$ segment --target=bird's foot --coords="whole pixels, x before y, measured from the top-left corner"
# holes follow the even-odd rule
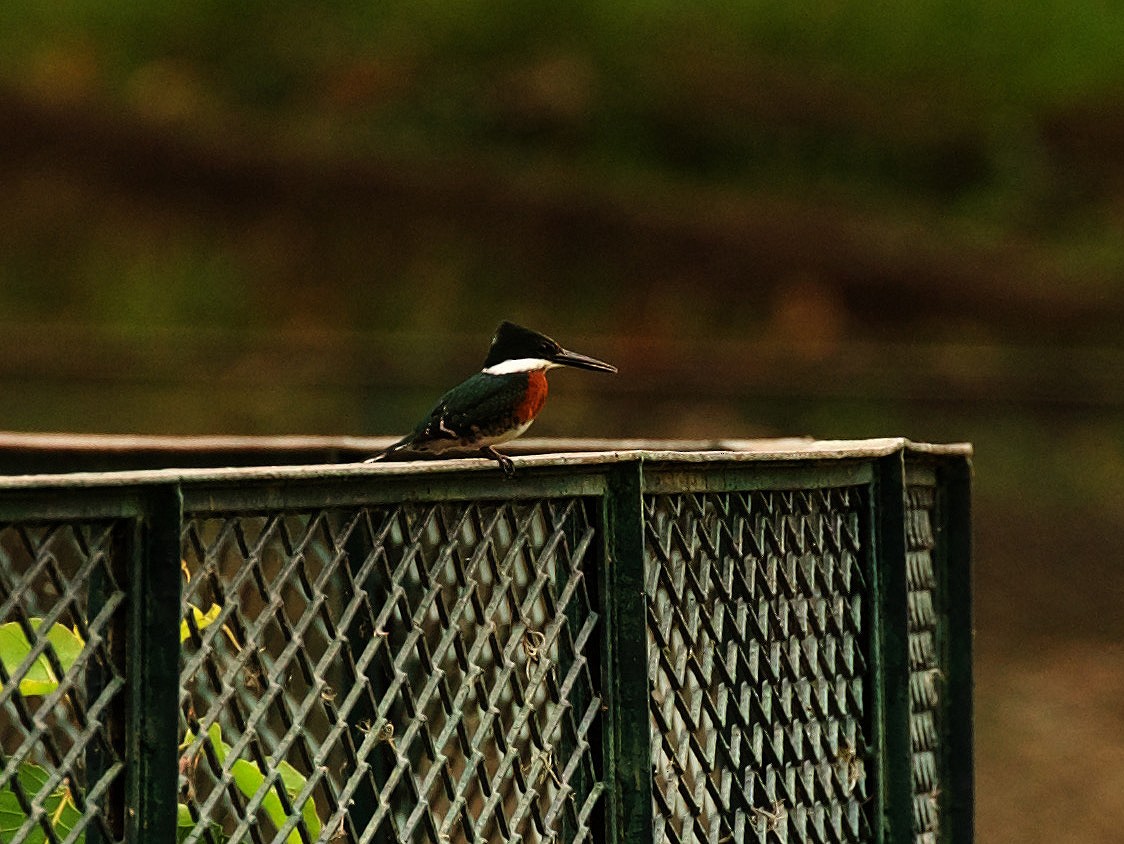
[[[490,446],[486,446],[480,449],[480,454],[488,458],[498,462],[506,478],[509,479],[513,478],[515,474],[514,464],[511,458],[500,453]]]

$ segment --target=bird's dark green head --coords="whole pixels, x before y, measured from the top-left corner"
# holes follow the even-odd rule
[[[493,338],[489,352],[483,366],[487,368],[509,360],[522,359],[540,359],[549,360],[563,348],[549,337],[511,322],[505,321],[499,325]]]
[[[551,366],[569,366],[596,371],[617,372],[615,367],[594,358],[568,351],[552,339],[540,333],[505,320],[498,327],[484,363],[484,371],[491,371],[505,368],[510,370],[544,368]]]

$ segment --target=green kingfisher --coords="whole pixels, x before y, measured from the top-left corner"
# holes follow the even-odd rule
[[[616,373],[616,367],[591,357],[569,351],[547,336],[504,320],[498,327],[481,370],[443,395],[429,413],[411,433],[366,462],[371,462],[398,454],[461,455],[472,453],[497,461],[507,477],[513,476],[514,468],[511,459],[495,450],[496,445],[512,440],[527,430],[544,405],[548,390],[545,374],[548,369],[564,366],[603,372]]]

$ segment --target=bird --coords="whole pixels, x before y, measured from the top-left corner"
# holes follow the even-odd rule
[[[512,440],[525,432],[543,408],[548,390],[545,371],[558,367],[569,367],[616,374],[617,367],[597,359],[567,350],[550,337],[505,320],[497,328],[481,370],[444,394],[412,432],[365,462],[370,463],[403,453],[435,456],[475,454],[496,461],[507,477],[515,475],[511,458],[497,451],[495,446]]]

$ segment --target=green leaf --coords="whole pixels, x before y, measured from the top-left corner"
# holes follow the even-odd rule
[[[0,661],[10,673],[28,656],[32,647],[17,621],[0,624]],[[57,689],[61,678],[55,676],[45,654],[41,654],[20,681],[19,686],[20,693],[25,696],[35,696],[48,695]],[[76,662],[85,645],[84,641],[74,632],[59,624],[53,624],[46,633],[58,658],[64,673]],[[31,625],[37,632],[42,622],[41,618],[30,618]]]
[[[217,618],[221,611],[221,607],[216,604],[212,604],[205,614],[199,607],[189,604],[197,629],[201,631],[212,624]],[[181,621],[180,632],[181,643],[187,641],[190,637],[190,630],[187,621]]]
[[[65,786],[59,786],[47,796],[43,803],[52,827],[60,840],[66,838],[81,819],[81,814],[77,809]],[[17,830],[23,825],[27,817],[20,807],[14,791],[8,783],[0,788],[0,842],[5,842],[13,839]],[[31,800],[44,788],[48,778],[48,771],[31,763],[21,763],[17,769],[16,776],[26,796]],[[38,823],[24,840],[28,844],[43,844],[48,839]],[[84,835],[79,835],[75,841],[84,842]]]
[[[181,842],[185,840],[194,829],[196,825],[186,804],[180,803],[177,806],[177,827],[176,838],[177,842]]]
[[[176,842],[184,842],[192,833],[198,824],[191,816],[189,808],[186,804],[180,803],[177,806],[177,819]],[[223,833],[221,825],[210,821],[209,826],[212,840],[220,843],[228,840]]]
[[[177,806],[177,828],[194,827],[195,822],[190,813],[189,807],[186,804],[180,803]]]
[[[221,727],[218,723],[213,723],[207,732],[220,765],[225,764],[225,759],[231,747],[223,741]]]
[[[290,798],[294,800],[306,786],[307,778],[286,761],[282,760],[277,766],[283,783]],[[321,825],[314,799],[310,796],[302,808],[302,815],[308,828],[310,835],[314,838],[318,836],[321,830]]]
[[[252,798],[265,780],[265,776],[256,764],[246,759],[237,759],[230,768],[236,786],[248,798]],[[276,767],[283,785],[291,800],[295,799],[307,783],[307,778],[285,761],[281,761]],[[283,808],[280,798],[272,786],[262,801],[262,807],[279,830],[289,818]],[[312,837],[318,837],[322,827],[314,798],[310,796],[301,808],[301,814]],[[224,765],[231,748],[223,739],[220,724],[214,723],[207,731],[219,763]],[[294,829],[287,838],[288,844],[300,844],[300,834]],[[188,731],[183,746],[190,746],[197,739]]]

